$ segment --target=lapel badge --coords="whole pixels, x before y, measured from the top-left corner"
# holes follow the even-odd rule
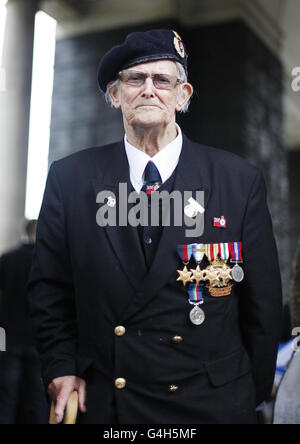
[[[108,197],[107,205],[111,208],[115,207],[116,203],[116,199],[111,196]]]
[[[199,213],[203,214],[205,211],[205,210],[197,201],[192,198],[188,199],[189,204],[185,206],[184,211],[184,212],[187,217],[194,218],[196,217],[197,213]]]
[[[221,218],[214,217],[214,219],[213,226],[215,227],[222,228],[226,228],[227,222],[224,216],[221,216]]]

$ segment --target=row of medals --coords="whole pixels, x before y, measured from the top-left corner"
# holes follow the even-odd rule
[[[197,262],[197,268],[190,271],[187,268],[189,262],[183,262],[184,266],[183,270],[177,270],[179,276],[176,281],[181,281],[185,287],[187,283],[194,283],[198,284],[201,282],[206,282],[206,286],[213,297],[229,296],[231,293],[234,282],[241,282],[244,278],[244,272],[240,265],[235,261],[234,267],[232,269],[227,263],[227,259],[223,260],[218,257],[212,261],[210,261],[208,255],[203,254],[203,258],[205,255],[211,264],[203,270],[200,269],[200,264],[202,261]],[[200,325],[205,321],[205,312],[198,306],[204,303],[203,301],[196,303],[189,300],[189,303],[195,306],[190,313],[190,319],[193,324]]]

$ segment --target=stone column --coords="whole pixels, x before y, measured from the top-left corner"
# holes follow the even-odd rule
[[[0,167],[0,252],[17,241],[20,233],[20,225],[24,216],[26,183],[29,123],[31,89],[34,27],[34,22],[39,0],[9,0],[7,4],[7,17],[4,44],[2,65],[5,71],[6,84],[5,91],[0,93],[0,132],[1,136]]]

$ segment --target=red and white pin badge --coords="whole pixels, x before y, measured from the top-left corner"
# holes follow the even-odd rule
[[[221,218],[214,217],[214,219],[213,226],[216,227],[222,228],[226,228],[226,226],[227,222],[224,216],[219,217]]]

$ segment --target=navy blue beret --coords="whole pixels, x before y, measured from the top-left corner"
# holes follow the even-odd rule
[[[126,38],[123,44],[114,47],[104,55],[100,63],[98,73],[98,82],[101,89],[105,92],[108,83],[116,79],[119,72],[125,69],[135,65],[147,62],[165,59],[176,61],[182,64],[187,73],[187,56],[184,44],[181,38],[177,32],[165,29],[153,30],[145,32],[134,32],[129,34]]]

